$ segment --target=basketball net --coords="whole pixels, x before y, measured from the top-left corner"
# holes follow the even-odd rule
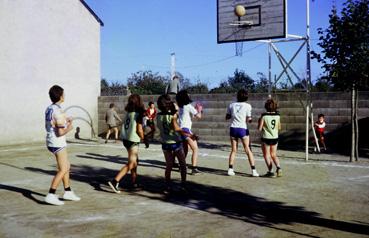
[[[241,57],[243,53],[243,41],[236,41],[235,44],[235,56],[239,56]],[[234,32],[235,39],[237,40],[242,39],[243,35],[243,31],[240,28],[236,27],[235,26],[236,30]]]
[[[235,56],[240,56],[241,58],[243,51],[243,42],[241,41],[239,42],[235,42]]]

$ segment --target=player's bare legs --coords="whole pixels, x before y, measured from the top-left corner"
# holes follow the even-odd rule
[[[64,149],[63,149],[55,154],[56,157],[58,170],[57,173],[53,179],[51,184],[51,188],[56,190],[62,180],[65,188],[66,188],[70,187],[69,176],[70,167],[70,163],[67,157],[67,151],[65,147]]]
[[[281,177],[282,175],[282,171],[280,166],[280,162],[277,156],[277,144],[275,145],[271,145],[270,148],[270,154],[272,159],[274,163],[277,168],[276,172],[278,177]]]
[[[231,151],[229,157],[229,164],[228,175],[230,176],[234,176],[235,174],[233,168],[235,157],[237,152],[238,144],[238,139],[230,137],[231,145]]]
[[[264,143],[262,143],[262,150],[264,159],[268,169],[268,172],[272,172],[272,161],[269,159],[270,155],[270,150],[269,145],[268,145]]]
[[[256,170],[255,167],[255,162],[253,154],[249,146],[249,136],[247,136],[242,139],[242,143],[246,154],[248,158],[250,166],[251,166],[252,172],[252,176],[254,177],[258,177],[259,175]]]

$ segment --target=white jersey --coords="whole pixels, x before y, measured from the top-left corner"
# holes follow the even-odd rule
[[[186,104],[188,105],[183,106],[183,108],[179,108],[179,115],[178,119],[179,125],[181,128],[186,128],[191,129],[192,125],[192,117],[198,113],[198,111],[190,104]]]
[[[246,120],[248,117],[251,117],[251,109],[252,111],[251,105],[245,102],[233,102],[235,103],[231,103],[227,109],[227,115],[228,113],[231,117],[231,126],[229,127],[238,128],[242,128],[247,129],[247,125]]]
[[[46,139],[46,145],[49,147],[55,147],[59,148],[67,146],[66,145],[66,139],[65,135],[63,136],[57,137],[56,132],[57,129],[56,118],[65,116],[63,111],[60,105],[56,104],[53,104],[48,107],[47,108],[45,112],[45,119]],[[66,127],[66,120],[65,123],[64,127]]]

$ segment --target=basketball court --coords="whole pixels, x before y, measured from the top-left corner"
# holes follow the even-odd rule
[[[106,143],[96,140],[69,140],[68,145],[69,159],[71,163],[71,187],[82,200],[78,202],[67,202],[62,206],[47,205],[44,200],[56,171],[55,159],[42,143],[6,146],[0,146],[0,212],[2,217],[0,225],[0,237],[369,237],[369,162],[366,158],[354,163],[348,163],[348,157],[332,154],[310,154],[308,161],[306,152],[278,150],[284,176],[277,178],[251,177],[250,170],[245,154],[239,151],[234,167],[237,176],[227,176],[229,144],[214,144],[206,143],[200,144],[199,169],[203,172],[195,176],[187,175],[188,189],[186,193],[178,189],[168,195],[162,193],[165,187],[164,178],[165,163],[160,144],[152,144],[148,150],[141,145],[139,154],[138,181],[142,186],[138,189],[130,188],[129,175],[121,180],[122,194],[113,193],[107,184],[127,161],[127,153],[120,143]],[[236,43],[236,55],[242,55],[242,41],[266,40],[270,50],[278,51],[271,39],[283,38],[303,41],[299,51],[306,45],[309,53],[309,33],[304,37],[289,35],[287,29],[286,0],[217,0],[218,43]],[[261,175],[267,171],[259,146],[254,145],[252,149],[256,160],[256,168]],[[283,67],[282,74],[289,70],[293,72],[291,65],[294,57],[287,62],[281,55],[277,55]],[[179,173],[177,169],[172,172],[172,177],[175,183],[179,183]],[[309,125],[309,109],[311,102],[307,100],[306,105],[307,128]],[[307,62],[306,79],[310,81],[309,61]],[[56,193],[61,195],[63,191],[61,184]],[[271,82],[271,67],[269,63],[269,81]]]
[[[347,164],[348,158],[337,155],[317,154],[311,155],[309,163],[305,161],[303,152],[279,151],[284,175],[279,178],[250,177],[250,169],[243,153],[237,154],[235,166],[236,176],[230,177],[227,172],[229,145],[203,144],[200,149],[199,167],[203,173],[195,176],[188,175],[189,192],[185,194],[177,192],[169,196],[163,194],[165,164],[160,145],[151,145],[149,149],[140,148],[139,181],[142,185],[142,189],[132,190],[128,188],[129,175],[123,179],[123,192],[119,194],[113,193],[106,184],[118,171],[128,158],[122,145],[114,143],[103,144],[102,142],[74,140],[69,142],[68,149],[72,166],[71,173],[72,187],[83,200],[76,202],[67,202],[62,206],[47,205],[43,201],[55,171],[55,160],[42,144],[0,147],[0,189],[2,221],[0,225],[0,237],[233,237],[367,237],[369,233],[369,160]],[[261,175],[267,171],[259,147],[254,145],[253,149],[256,159],[256,166]],[[175,181],[179,183],[179,173],[175,170],[172,174]],[[56,192],[62,194],[62,185]]]

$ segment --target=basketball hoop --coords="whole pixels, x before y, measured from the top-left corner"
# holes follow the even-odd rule
[[[242,21],[238,20],[240,21],[235,21],[229,24],[231,26],[245,27],[249,27],[253,25],[253,21]]]
[[[231,23],[229,25],[234,27],[233,36],[234,34],[235,39],[241,39],[243,38],[245,33],[244,32],[242,29],[242,28],[249,27],[254,23],[251,21],[243,21],[239,20]],[[236,41],[235,44],[235,56],[242,56],[243,52],[243,41]]]
[[[238,20],[236,21],[231,22],[229,25],[232,27],[234,27],[234,35],[236,39],[242,39],[243,35],[243,30],[242,32],[241,28],[249,27],[254,23],[251,21],[241,20],[241,17],[244,17],[246,14],[246,9],[243,5],[237,4],[234,9],[234,13],[238,18]],[[235,56],[239,56],[241,57],[243,53],[243,41],[236,41],[235,44]]]

